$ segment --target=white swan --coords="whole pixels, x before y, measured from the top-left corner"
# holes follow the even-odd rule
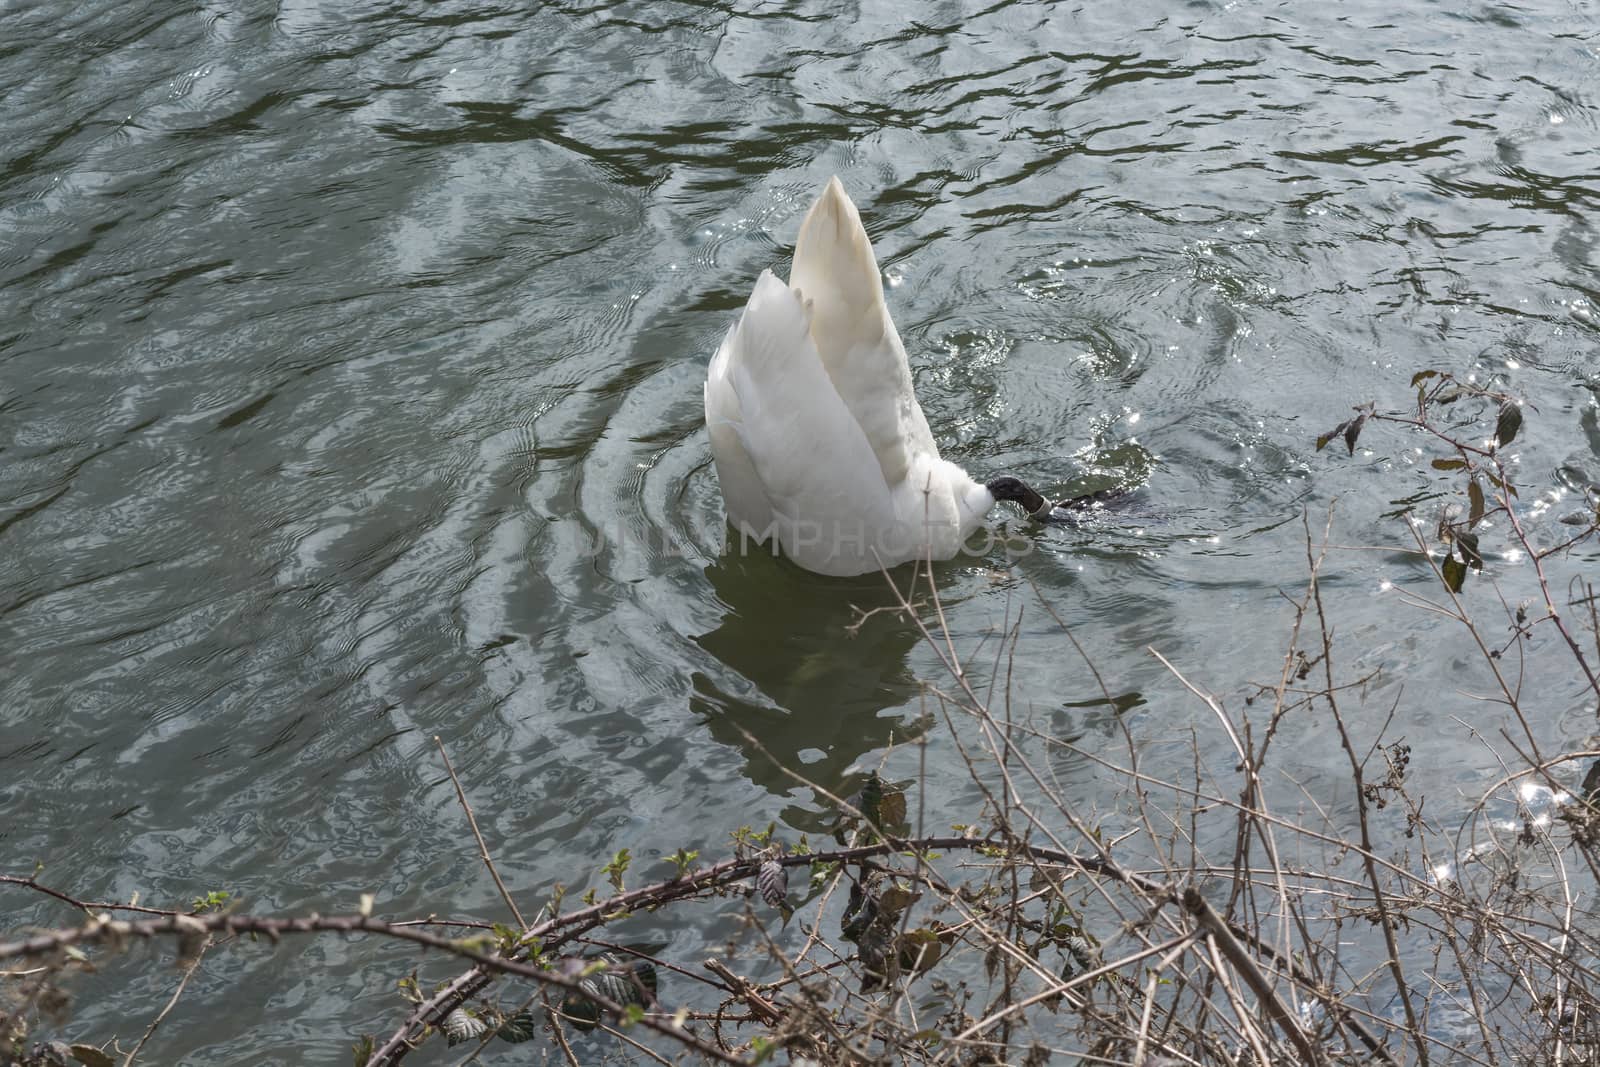
[[[913,388],[907,357],[887,308],[874,252],[855,206],[834,176],[809,211],[798,236],[789,286],[765,269],[737,323],[730,328],[709,366],[703,397],[711,447],[728,517],[745,545],[774,538],[787,557],[810,571],[833,576],[857,575],[919,558],[953,558],[998,500],[1015,500],[1037,519],[1054,518],[1050,502],[1016,478],[1002,477],[980,484],[959,467],[941,458]]]

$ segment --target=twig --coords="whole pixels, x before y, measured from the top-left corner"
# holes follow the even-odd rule
[[[1320,1052],[1300,1028],[1294,1016],[1281,1001],[1254,961],[1233,936],[1232,932],[1196,889],[1191,887],[1184,890],[1182,898],[1184,908],[1190,913],[1227,960],[1249,985],[1259,1001],[1296,1047],[1304,1062],[1315,1067],[1323,1062]]]
[[[75,945],[106,942],[119,946],[134,938],[145,939],[166,935],[199,936],[218,932],[262,934],[274,940],[284,935],[323,932],[371,933],[411,942],[470,959],[487,970],[516,975],[583,996],[614,1016],[628,1014],[627,1008],[563,972],[493,955],[473,946],[487,938],[453,941],[409,928],[403,928],[363,915],[328,917],[261,918],[244,915],[228,914],[130,921],[95,918],[77,928],[49,932],[24,940],[0,943],[0,958],[44,956]],[[742,1066],[743,1062],[674,1025],[647,1014],[638,1019],[638,1024],[656,1031],[701,1054],[724,1063]]]
[[[131,1067],[136,1057],[178,1001],[212,943],[208,937],[185,967],[178,983],[171,996],[165,1005],[150,1023],[143,1035],[133,1049],[127,1053],[122,1062],[122,1067]]]
[[[460,781],[456,774],[440,737],[435,735],[434,740],[467,818],[474,837],[479,847],[481,858],[517,924],[519,931],[527,929],[527,924],[514,900],[497,871],[486,844],[477,824],[473,810],[467,799]]]

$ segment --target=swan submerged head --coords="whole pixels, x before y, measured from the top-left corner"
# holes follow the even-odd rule
[[[1003,475],[992,479],[984,486],[997,502],[1008,501],[1016,502],[1032,517],[1042,519],[1050,514],[1053,508],[1052,503],[1022,480],[1010,475]]]
[[[909,362],[887,307],[876,257],[856,207],[834,176],[813,204],[801,226],[789,282],[763,270],[737,323],[729,330],[709,366],[704,392],[707,429],[727,515],[743,544],[770,540],[798,565],[817,573],[847,577],[922,558],[952,559],[998,501],[1018,502],[1037,522],[1063,522],[1058,506],[1011,474],[980,484],[958,466],[941,458],[912,384]]]

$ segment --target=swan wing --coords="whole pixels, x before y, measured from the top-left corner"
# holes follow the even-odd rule
[[[706,388],[707,418],[719,477],[731,520],[759,537],[776,536],[788,555],[807,569],[834,574],[853,574],[877,567],[870,551],[876,535],[896,522],[893,503],[870,442],[826,372],[812,339],[810,314],[793,291],[768,270],[763,272],[741,317],[713,359]]]
[[[917,454],[938,457],[937,446],[915,395],[907,357],[888,310],[873,249],[856,208],[835,176],[806,216],[798,237],[790,282],[810,310],[812,338],[825,371],[870,444],[886,483],[894,487],[906,479]]]
[[[734,385],[731,362],[738,333],[738,324],[731,325],[710,364],[704,389],[705,416],[715,465],[729,520],[736,525],[759,529],[768,524],[773,509],[759,475],[742,441],[741,434],[745,422],[739,396]]]

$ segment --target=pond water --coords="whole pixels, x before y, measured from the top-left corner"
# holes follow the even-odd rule
[[[1461,629],[1400,600],[1439,588],[1391,511],[1413,498],[1426,528],[1455,486],[1418,436],[1373,426],[1352,458],[1314,442],[1361,401],[1404,409],[1418,369],[1476,375],[1528,400],[1513,458],[1535,543],[1552,544],[1600,471],[1596,213],[1600,208],[1600,27],[1587,0],[1290,3],[635,2],[498,6],[468,0],[137,4],[9,4],[0,75],[0,867],[88,897],[170,904],[225,889],[259,913],[348,912],[369,891],[383,913],[502,917],[431,739],[443,738],[507,883],[532,903],[628,846],[642,862],[685,846],[718,858],[741,823],[816,831],[826,805],[778,766],[844,791],[923,721],[920,681],[948,680],[910,622],[883,611],[847,634],[859,610],[890,604],[881,579],[823,580],[761,554],[730,555],[700,405],[706,362],[763,267],[785,272],[801,214],[831,174],[840,175],[872,234],[922,403],[944,454],[982,475],[1012,471],[1054,493],[1133,483],[1135,498],[1081,528],[1039,530],[995,512],[1022,555],[997,547],[935,569],[951,635],[982,676],[1006,627],[1019,625],[1010,700],[1041,727],[1121,755],[1124,723],[1155,775],[1189,773],[1192,737],[1221,774],[1234,758],[1212,715],[1146,649],[1241,711],[1250,681],[1276,681],[1307,566],[1302,511],[1318,532],[1336,501],[1327,583],[1345,671],[1382,670],[1354,711],[1415,744],[1411,780],[1446,822],[1503,771],[1467,727],[1491,733],[1507,722]],[[144,1055],[150,1063],[343,1062],[351,1035],[393,1026],[400,953],[327,939],[277,951],[214,954]],[[172,987],[171,969],[135,963],[80,989],[73,1037],[136,1039]],[[1309,715],[1290,724],[1281,768],[1331,811],[1348,802],[1336,740]],[[1467,593],[1492,630],[1535,587],[1497,526]],[[1540,741],[1558,752],[1595,731],[1593,706],[1567,678],[1530,698]],[[959,754],[942,728],[928,733],[930,825],[975,815]],[[1056,760],[1068,799],[1115,821],[1092,762]],[[58,905],[8,889],[8,928],[71,921]],[[662,926],[668,954],[695,961],[720,935],[687,922]],[[1120,707],[1116,715],[1039,601],[1071,626]],[[1597,569],[1593,550],[1550,561],[1555,589]],[[896,749],[888,768],[903,777],[919,758]]]

